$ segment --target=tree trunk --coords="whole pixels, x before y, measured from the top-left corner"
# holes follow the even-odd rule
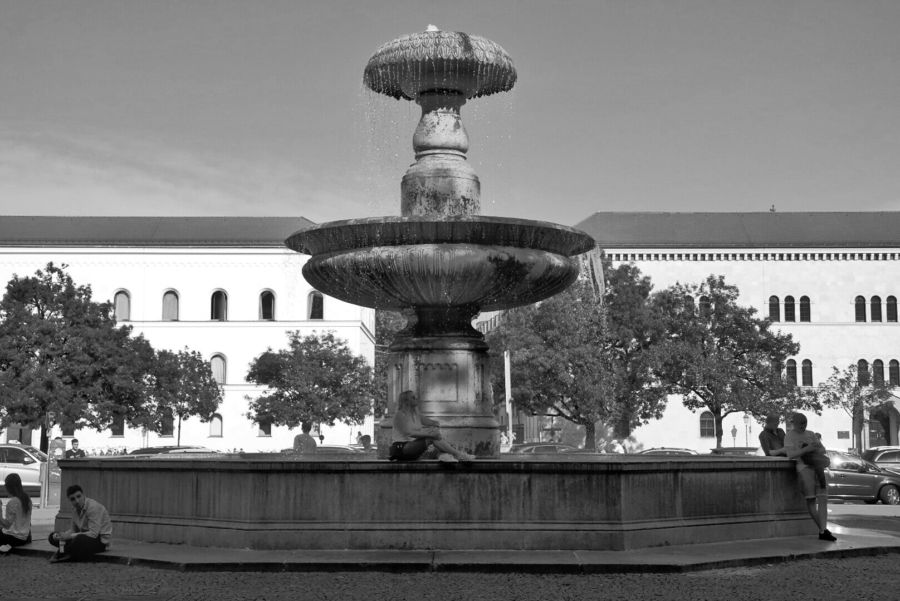
[[[716,448],[722,448],[723,429],[722,425],[723,417],[718,411],[713,414],[714,416],[715,429],[716,441]]]
[[[39,449],[45,453],[49,452],[49,432],[48,428],[43,424],[40,429],[40,434]]]
[[[595,423],[590,421],[585,424],[585,436],[584,449],[592,451],[596,449],[596,442]]]
[[[177,441],[176,446],[180,447],[180,442],[181,426],[182,418],[179,414],[178,418],[177,435]]]

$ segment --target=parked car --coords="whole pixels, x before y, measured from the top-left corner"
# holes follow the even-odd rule
[[[862,458],[875,464],[880,467],[887,468],[896,472],[900,472],[900,446],[878,446],[863,451]]]
[[[204,447],[196,446],[160,446],[156,447],[147,447],[131,451],[128,456],[156,456],[160,455],[171,456],[186,456],[197,455],[201,456],[206,455],[218,454],[218,451]]]
[[[556,454],[576,451],[578,450],[575,446],[559,443],[526,443],[522,444],[517,444],[512,446],[509,452],[512,454]]]
[[[11,473],[18,473],[21,478],[25,492],[32,496],[40,495],[41,487],[40,474],[42,465],[46,464],[48,459],[47,455],[38,449],[31,446],[12,443],[2,443],[0,447],[0,483]],[[6,496],[5,488],[0,484],[0,495]]]
[[[871,504],[880,500],[883,504],[900,505],[900,475],[877,465],[860,457],[836,451],[826,451],[831,463],[827,471],[828,479],[828,498],[852,500],[862,500]]]
[[[662,447],[660,448],[655,448],[645,449],[636,453],[642,455],[667,456],[686,456],[699,455],[698,451],[684,448],[674,448]]]

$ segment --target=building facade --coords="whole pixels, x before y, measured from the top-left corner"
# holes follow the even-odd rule
[[[180,350],[187,347],[207,357],[224,394],[222,403],[210,423],[192,417],[181,425],[181,445],[200,445],[218,450],[277,451],[291,446],[295,432],[287,428],[253,422],[246,416],[248,401],[264,391],[244,380],[251,362],[268,349],[286,348],[289,332],[307,334],[331,332],[346,341],[352,351],[374,364],[374,310],[344,303],[313,290],[300,272],[307,258],[284,247],[283,241],[292,233],[312,223],[302,218],[13,217],[0,218],[0,281],[31,274],[51,262],[64,266],[78,285],[90,284],[95,301],[112,300],[118,322],[132,325],[134,334],[142,334],[157,349]],[[175,445],[177,432],[162,435],[123,428],[100,432],[90,430],[64,431],[57,425],[52,434],[79,438],[81,448],[91,453],[121,452],[146,446]],[[320,426],[326,444],[347,444],[354,441],[358,432],[373,434],[371,418],[360,426]],[[13,426],[0,434],[0,441],[25,440],[38,435]]]
[[[863,364],[892,387],[900,387],[900,326],[896,302],[900,295],[900,212],[817,213],[635,213],[609,212],[595,214],[575,226],[591,234],[614,264],[633,263],[650,278],[656,291],[677,283],[700,283],[710,275],[721,275],[741,292],[739,301],[771,319],[775,328],[791,334],[801,351],[786,364],[786,375],[802,386],[816,387],[828,380],[834,368],[842,369]],[[679,397],[671,397],[663,418],[635,430],[629,442],[633,448],[667,446],[692,448],[706,453],[715,443],[711,414],[685,410]],[[847,450],[851,445],[852,418],[841,410],[826,410],[820,415],[809,414],[809,429],[820,433],[827,448]],[[896,399],[863,430],[869,446],[898,443],[900,400]],[[761,426],[754,420],[745,421],[743,414],[731,414],[723,421],[723,446],[755,446]]]

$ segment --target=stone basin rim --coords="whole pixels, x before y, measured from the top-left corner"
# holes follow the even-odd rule
[[[323,254],[371,247],[446,244],[476,244],[486,246],[504,246],[546,251],[569,257],[593,250],[596,244],[591,236],[578,229],[548,222],[495,216],[466,215],[441,217],[433,216],[392,216],[351,219],[326,222],[298,230],[285,240],[285,245],[292,250],[313,256]]]

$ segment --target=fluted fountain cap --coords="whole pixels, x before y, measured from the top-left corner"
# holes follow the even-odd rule
[[[366,86],[376,92],[400,99],[415,100],[420,94],[431,91],[456,92],[467,98],[472,98],[510,90],[516,82],[517,74],[512,59],[501,46],[485,38],[460,32],[447,32],[430,25],[427,31],[403,36],[381,46],[370,59],[364,71],[364,82]]]

